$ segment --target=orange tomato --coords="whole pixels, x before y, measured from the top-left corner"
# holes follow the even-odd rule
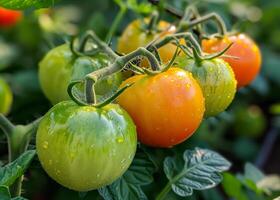
[[[202,47],[204,52],[211,53],[219,52],[225,48],[231,43],[234,43],[229,50],[224,54],[227,55],[237,57],[237,58],[222,57],[225,61],[229,63],[233,70],[238,83],[238,88],[242,87],[247,85],[254,80],[254,79],[258,74],[260,70],[261,64],[261,53],[259,48],[255,42],[248,36],[244,34],[238,34],[236,35],[232,35],[226,36],[222,39],[214,38],[206,39],[202,41]]]
[[[150,33],[142,27],[141,26],[141,21],[139,20],[135,20],[127,26],[120,38],[118,42],[117,51],[120,53],[127,54],[135,50],[140,47],[144,47],[150,43],[152,41],[157,38],[162,38],[168,34],[172,34],[176,32],[176,28],[172,25],[167,22],[163,21],[159,21],[157,29],[158,27],[159,32],[154,32]],[[159,53],[160,56],[164,64],[171,60],[176,50],[176,46],[170,43],[158,49]],[[145,65],[147,65],[147,62],[145,62]]]
[[[126,90],[118,97],[117,102],[130,114],[136,125],[137,129],[138,139],[144,144],[155,147],[171,147],[184,141],[191,136],[201,123],[205,109],[204,99],[201,88],[190,72],[175,67],[164,72],[154,76],[144,75],[137,75],[125,80],[121,87],[130,83],[134,83],[131,87]]]
[[[15,25],[22,17],[22,12],[20,11],[6,9],[2,7],[0,7],[0,27],[9,27]]]

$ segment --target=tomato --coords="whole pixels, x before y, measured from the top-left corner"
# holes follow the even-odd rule
[[[133,83],[135,83],[126,90],[118,97],[117,102],[128,112],[135,122],[137,129],[138,139],[144,144],[155,147],[171,147],[184,141],[191,136],[200,124],[202,119],[205,108],[204,103],[204,98],[200,86],[190,73],[184,70],[177,68],[172,68],[167,71],[154,76],[144,75],[140,75],[134,76],[124,81],[123,85]]]
[[[51,50],[47,54],[39,64],[39,78],[42,89],[47,98],[54,104],[58,103],[58,102],[70,99],[68,95],[67,90],[68,85],[72,78],[83,78],[86,74],[101,68],[108,66],[110,62],[106,56],[102,54],[98,54],[92,57],[80,57],[76,58],[71,51],[68,44],[64,44]],[[96,91],[97,95],[103,95],[111,93],[114,90],[118,88],[122,81],[122,77],[121,73],[117,73],[112,75],[97,83],[96,87]]]
[[[194,59],[188,59],[184,57],[177,57],[178,68],[179,67],[191,72],[195,78],[199,83],[202,89],[205,99],[205,109],[206,107],[205,116],[207,117],[216,115],[225,110],[229,106],[233,99],[235,95],[236,91],[236,80],[233,72],[230,66],[226,62],[221,59],[215,58],[217,59],[205,60],[201,61],[200,63],[196,63]]]
[[[2,7],[0,7],[0,28],[3,27],[9,27],[15,25],[22,17],[22,12],[20,11],[18,11],[6,9]]]
[[[229,63],[233,70],[238,84],[238,88],[245,86],[251,83],[258,74],[260,70],[261,64],[261,53],[259,48],[255,42],[251,38],[244,34],[233,35],[225,36],[221,39],[214,38],[206,39],[202,41],[202,47],[204,52],[213,53],[218,52],[226,48],[229,44],[233,43],[233,45],[229,48],[225,54],[231,56],[238,57],[236,58],[223,57],[224,60]]]
[[[239,135],[245,136],[253,138],[257,138],[263,134],[266,127],[266,119],[262,111],[259,107],[255,106],[245,107],[246,106],[241,106],[235,110],[234,115],[235,113],[234,128],[234,132]]]
[[[135,50],[140,47],[144,47],[150,43],[150,42],[159,37],[161,38],[164,37],[169,34],[173,34],[176,32],[176,28],[167,22],[161,20],[158,24],[158,29],[161,31],[150,33],[142,27],[141,26],[141,21],[139,20],[135,20],[127,26],[120,38],[118,42],[117,51],[120,53],[127,54]],[[176,50],[176,46],[172,44],[168,44],[158,49],[159,53],[160,56],[163,62],[166,63],[171,60]],[[145,62],[145,66],[147,63],[149,62]]]
[[[10,110],[12,102],[13,97],[12,94],[11,90],[9,86],[4,80],[0,78],[0,113],[4,114],[4,115],[8,113]]]
[[[111,183],[121,176],[127,169],[131,163],[136,152],[137,142],[136,128],[132,120],[126,112],[116,104],[109,104],[102,108],[97,108],[90,106],[79,106],[71,101],[65,101],[57,104],[45,115],[39,125],[36,138],[36,143],[37,153],[42,166],[49,176],[62,185],[68,188],[78,191],[87,191],[96,189],[102,187]]]

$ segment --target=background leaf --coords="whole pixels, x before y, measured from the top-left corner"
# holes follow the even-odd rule
[[[150,184],[153,180],[153,175],[155,168],[154,164],[150,160],[145,153],[138,151],[131,165],[124,175],[116,181],[110,185],[106,187],[99,189],[100,195],[106,200],[121,200],[125,199],[134,200],[147,200],[147,198],[140,186]]]
[[[166,158],[164,162],[164,171],[171,184],[172,190],[178,195],[183,197],[192,195],[194,190],[203,190],[211,188],[215,186],[222,181],[222,176],[218,173],[229,169],[231,163],[217,153],[209,150],[196,148],[194,151],[190,150],[185,150],[183,157],[185,163],[183,168],[179,169],[176,163],[176,159],[169,157]]]
[[[17,159],[11,163],[10,163],[5,166],[0,168],[0,185],[2,185],[9,186],[13,184],[16,179],[23,175],[26,170],[34,157],[36,152],[35,150],[29,150],[24,153]]]
[[[32,7],[39,9],[37,8],[42,8],[49,7],[54,5],[55,0],[0,0],[0,6],[10,9],[24,9]]]

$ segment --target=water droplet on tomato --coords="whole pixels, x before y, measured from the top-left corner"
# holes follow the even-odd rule
[[[121,143],[125,140],[122,138],[117,138],[117,142],[120,143]]]
[[[52,163],[52,160],[49,160],[48,163],[50,165],[52,165],[53,161]]]
[[[45,141],[43,143],[43,148],[46,149],[48,148],[48,143],[49,142]]]

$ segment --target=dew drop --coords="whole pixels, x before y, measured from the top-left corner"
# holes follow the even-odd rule
[[[46,149],[48,148],[48,143],[49,142],[45,141],[43,143],[43,148]]]
[[[119,143],[123,143],[124,141],[124,139],[122,138],[117,138],[117,142]]]
[[[48,163],[50,165],[52,165],[53,161],[52,163],[52,160],[49,160]]]

